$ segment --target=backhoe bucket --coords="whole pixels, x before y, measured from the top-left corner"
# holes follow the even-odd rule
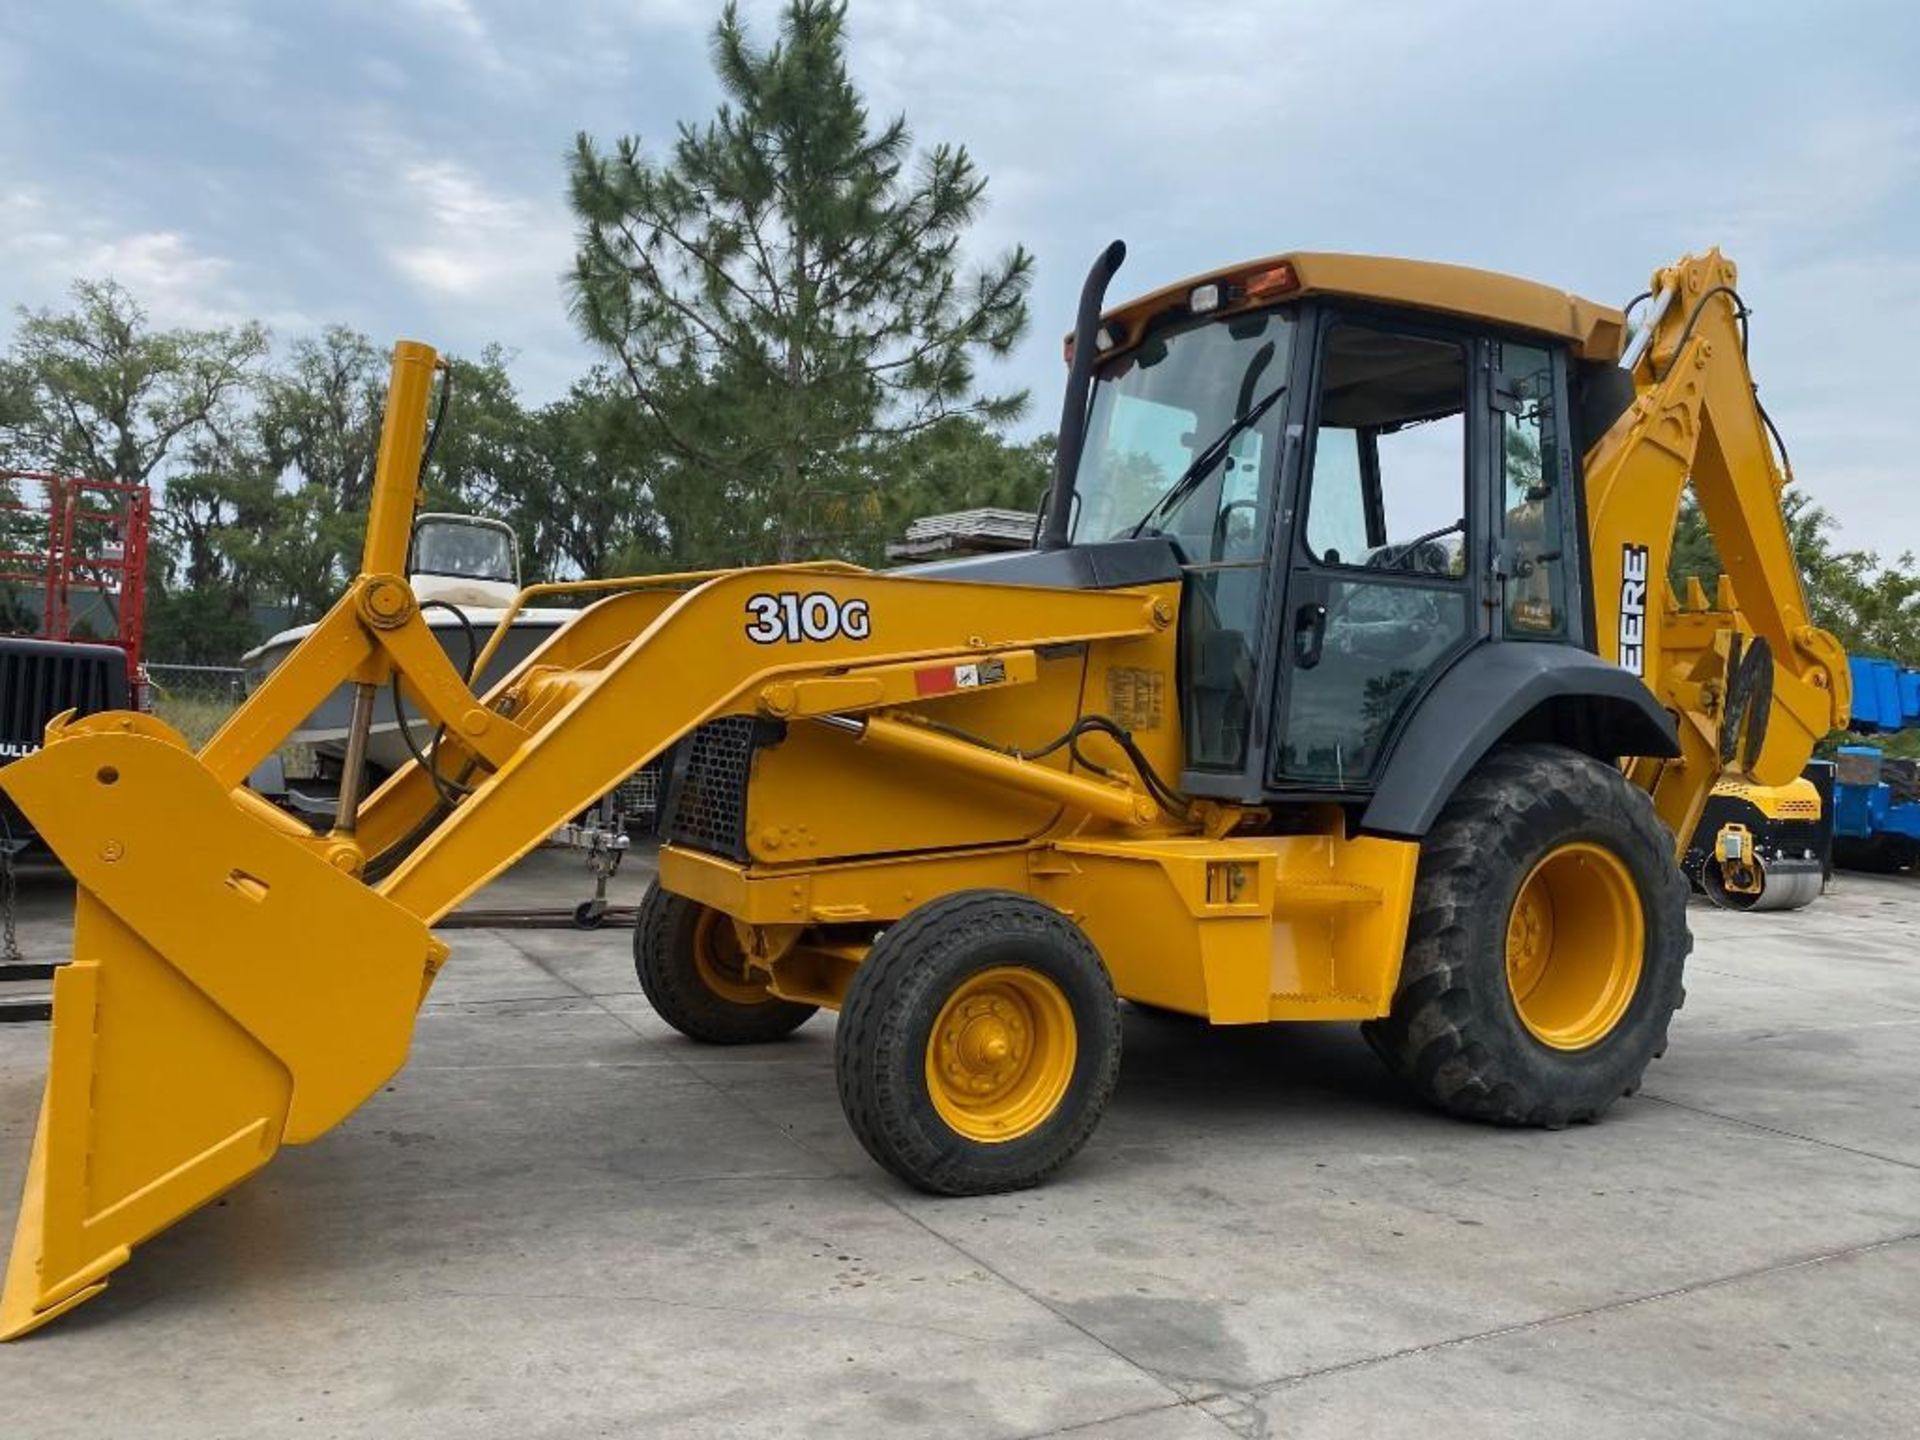
[[[50,728],[46,748],[5,768],[0,783],[78,880],[73,962],[56,972],[49,1071],[0,1308],[0,1340],[24,1334],[99,1292],[131,1248],[265,1165],[283,1141],[306,1142],[338,1123],[402,1065],[418,1004],[444,952],[419,919],[380,897],[227,792],[172,731],[143,715],[106,714]]]

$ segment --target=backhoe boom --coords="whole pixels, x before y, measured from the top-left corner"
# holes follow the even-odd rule
[[[1714,249],[1660,270],[1653,278],[1650,320],[1625,354],[1636,396],[1588,453],[1585,464],[1592,572],[1601,654],[1640,676],[1678,721],[1683,755],[1676,761],[1640,760],[1631,767],[1635,781],[1651,791],[1661,816],[1684,847],[1722,770],[1741,770],[1763,785],[1785,784],[1798,776],[1818,739],[1846,723],[1850,675],[1839,642],[1811,622],[1781,501],[1789,476],[1779,463],[1747,364],[1735,267]],[[1711,609],[1701,593],[1676,597],[1667,580],[1677,516],[1689,484],[1718,548],[1726,575]]]

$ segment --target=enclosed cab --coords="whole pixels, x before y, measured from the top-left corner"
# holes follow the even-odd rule
[[[909,568],[908,575],[1065,588],[1178,585],[1181,616],[1171,673],[1128,665],[1089,686],[1056,682],[1055,732],[1082,711],[1109,713],[1145,744],[1177,737],[1166,776],[1185,795],[1271,811],[1276,826],[1294,826],[1313,803],[1340,805],[1356,833],[1419,839],[1470,767],[1498,742],[1553,741],[1602,760],[1678,754],[1671,718],[1635,672],[1649,605],[1661,597],[1640,559],[1601,564],[1606,626],[1596,616],[1581,457],[1621,410],[1621,313],[1534,283],[1435,263],[1295,253],[1180,283],[1113,310],[1099,322],[1071,479],[1052,496],[1039,550]],[[722,792],[739,808],[737,858],[749,858],[758,805],[775,831],[785,769],[806,770],[810,750],[765,760],[766,789],[749,795],[742,752],[775,738],[769,727],[721,721],[682,757],[680,794],[702,797],[668,835],[696,848],[713,842],[697,825]]]
[[[441,601],[464,607],[504,608],[512,603],[521,589],[518,543],[512,528],[502,521],[466,514],[427,512],[415,521],[408,565],[409,580],[417,599]]]

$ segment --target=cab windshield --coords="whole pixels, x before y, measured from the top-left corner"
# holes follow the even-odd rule
[[[1239,771],[1247,764],[1265,567],[1264,557],[1272,463],[1287,406],[1280,402],[1291,362],[1292,321],[1281,311],[1266,311],[1220,319],[1203,319],[1162,330],[1097,374],[1076,486],[1071,535],[1081,543],[1155,533],[1176,541],[1187,576],[1181,608],[1181,687],[1184,735],[1189,770]]]
[[[504,527],[463,519],[423,518],[416,527],[413,539],[412,573],[504,582],[517,584],[512,532]]]
[[[1264,461],[1277,437],[1283,407],[1270,402],[1288,374],[1292,324],[1283,312],[1266,311],[1219,320],[1201,320],[1158,333],[1096,375],[1085,444],[1077,473],[1071,534],[1077,543],[1124,538],[1136,531],[1176,537],[1189,563],[1242,559],[1258,555]],[[1242,417],[1267,402],[1265,414],[1232,438],[1210,469],[1172,494],[1198,458]]]

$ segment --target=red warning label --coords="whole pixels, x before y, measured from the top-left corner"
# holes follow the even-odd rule
[[[1006,666],[1003,660],[995,658],[982,661],[920,669],[915,672],[916,692],[921,695],[943,694],[997,684],[1006,679]]]

